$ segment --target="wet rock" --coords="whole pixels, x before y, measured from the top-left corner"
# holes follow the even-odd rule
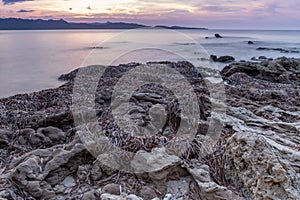
[[[78,74],[79,69],[75,69],[77,70],[73,70],[72,72],[65,74],[61,75],[58,79],[58,80],[63,81],[73,80],[76,76],[77,72]]]
[[[222,56],[218,58],[217,61],[217,62],[228,63],[235,61],[235,58],[231,56]]]
[[[272,58],[268,58],[264,56],[259,56],[258,58],[254,57],[251,58],[251,60],[256,61],[272,61],[273,59]]]
[[[210,55],[210,60],[215,61],[216,62],[218,58],[216,55]]]
[[[248,41],[248,45],[249,44],[253,45],[255,43],[252,41]]]
[[[280,51],[282,53],[300,53],[298,50],[291,50],[280,48],[272,48],[264,47],[260,47],[255,50],[262,51]]]
[[[225,63],[229,63],[235,61],[235,58],[231,56],[222,56],[218,57],[215,55],[211,55],[210,58],[210,60],[217,62]]]
[[[268,58],[264,56],[259,56],[258,59],[261,60],[266,60]]]
[[[216,33],[215,36],[217,38],[223,38],[220,34]]]

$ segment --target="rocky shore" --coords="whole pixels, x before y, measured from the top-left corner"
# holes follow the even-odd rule
[[[111,106],[111,97],[113,89],[122,75],[141,64],[134,63],[108,68],[100,79],[96,92],[95,107],[98,122],[104,130],[111,143],[126,151],[135,153],[140,159],[152,157],[147,163],[152,167],[147,171],[141,170],[137,173],[128,173],[114,170],[112,163],[97,160],[85,147],[77,133],[71,110],[74,80],[77,70],[61,76],[60,80],[67,81],[61,87],[28,94],[17,95],[7,98],[0,99],[0,199],[82,199],[86,200],[99,199],[107,200],[122,199],[143,199],[147,200],[158,199],[210,199],[300,199],[300,59],[282,57],[277,59],[260,62],[236,62],[225,67],[220,73],[224,82],[226,95],[226,114],[218,118],[224,125],[218,141],[206,154],[202,153],[205,145],[203,141],[211,118],[212,103],[208,87],[203,77],[189,62],[171,62],[147,63],[152,65],[159,64],[174,69],[184,76],[192,86],[198,101],[200,113],[200,125],[194,140],[179,143],[184,147],[181,156],[169,155],[164,147],[176,139],[175,135],[181,122],[179,106],[175,95],[164,87],[156,85],[146,85],[134,92],[131,101],[130,118],[142,126],[152,120],[149,116],[150,108],[161,103],[168,114],[162,130],[157,130],[156,136],[136,137],[122,131],[113,120]],[[134,165],[139,166],[139,158]]]

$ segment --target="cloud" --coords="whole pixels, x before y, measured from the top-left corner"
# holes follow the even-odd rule
[[[35,10],[26,10],[23,9],[19,10],[16,12],[21,13],[28,13],[35,12]]]
[[[222,6],[205,6],[201,8],[203,9],[202,10],[217,12],[236,12],[245,10],[244,8],[238,7]]]
[[[30,1],[34,1],[32,0],[2,0],[4,5],[9,5],[21,2]]]

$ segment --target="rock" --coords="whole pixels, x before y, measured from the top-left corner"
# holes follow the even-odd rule
[[[58,80],[63,81],[73,80],[76,76],[79,70],[80,69],[75,69],[77,70],[73,70],[72,72],[65,74],[61,75],[58,79]]]
[[[216,62],[218,58],[216,55],[210,55],[210,60],[215,61]]]
[[[123,200],[119,197],[121,196],[115,195],[105,193],[101,195],[101,200]]]
[[[109,184],[105,185],[102,189],[102,193],[107,193],[115,195],[120,195],[121,191],[119,190],[121,190],[121,186],[118,184],[110,183],[112,184]]]
[[[225,63],[229,63],[235,61],[235,58],[231,56],[222,56],[218,57],[215,55],[210,55],[210,60],[212,61]]]
[[[101,102],[94,101],[98,121],[90,124],[96,125],[100,124],[105,131],[104,144],[113,141],[120,145],[121,149],[132,153],[129,160],[115,159],[119,152],[92,154],[86,150],[79,137],[78,127],[74,128],[71,110],[73,82],[72,78],[61,87],[28,94],[17,95],[8,98],[0,99],[0,155],[1,159],[0,172],[1,187],[0,198],[11,199],[99,199],[100,193],[97,189],[109,180],[118,180],[128,194],[139,195],[130,197],[148,199],[156,192],[162,197],[173,199],[181,199],[180,194],[184,195],[189,191],[189,199],[300,199],[299,177],[300,165],[299,145],[300,117],[300,59],[280,57],[271,61],[261,56],[262,62],[236,62],[228,65],[220,72],[224,82],[223,86],[226,93],[226,113],[211,121],[211,105],[215,104],[197,71],[192,65],[186,62],[162,62],[158,64],[175,69],[185,76],[193,87],[201,108],[201,120],[197,135],[192,143],[180,140],[176,143],[174,128],[176,122],[186,123],[186,116],[182,116],[178,122],[176,112],[172,113],[174,121],[167,119],[165,129],[152,137],[136,137],[127,134],[118,127],[113,119],[110,104],[110,96],[119,77],[140,64],[127,64],[108,68],[100,80],[96,93]],[[158,103],[163,103],[167,110],[177,106],[171,103],[177,97],[166,89],[155,85],[146,85],[135,91],[130,103],[130,114],[142,117],[145,123],[149,123],[149,119],[159,113],[160,109],[149,109]],[[209,126],[214,126],[215,121],[220,121],[224,126],[218,142],[213,149],[208,149],[212,154],[202,156],[203,138]],[[119,188],[114,191],[117,195],[103,193],[101,197],[108,199],[126,199],[126,194],[119,195]],[[170,149],[162,146],[189,146],[189,151],[178,153],[176,149],[182,151],[183,148]],[[200,73],[209,79],[215,70],[204,70]],[[94,147],[96,152],[103,146],[99,145]],[[132,173],[119,172],[120,168]],[[85,114],[90,117],[88,106]],[[92,131],[94,126],[87,126]]]
[[[101,195],[101,200],[143,200],[143,199],[133,194],[127,195],[129,196],[122,196],[124,195],[118,196],[120,195],[113,195],[106,193],[105,193]]]
[[[91,175],[91,179],[95,181],[100,180],[103,175],[102,170],[100,166],[101,164],[100,165],[99,161],[96,161],[92,166],[91,172],[90,177]]]
[[[65,187],[70,188],[74,186],[75,186],[75,181],[73,177],[69,176],[65,178],[63,182],[62,182]]]
[[[66,139],[67,135],[67,134],[60,129],[59,129],[55,127],[48,127],[44,128],[39,128],[36,132],[35,130],[30,128],[24,129],[20,131],[20,135],[17,142],[21,145],[28,145],[34,148],[43,147],[50,147],[55,145],[64,143]]]
[[[231,56],[222,56],[218,58],[217,61],[217,62],[228,63],[235,61],[235,58]]]
[[[11,196],[9,192],[5,190],[1,190],[3,191],[0,191],[0,198],[5,199],[12,197]]]
[[[157,103],[158,104],[163,104],[164,102],[162,96],[158,95],[159,94],[149,93],[134,93],[133,96],[135,99],[145,101],[151,102],[155,104]]]
[[[166,194],[164,198],[162,199],[165,200],[171,200],[172,198],[172,194]]]
[[[268,58],[264,56],[259,56],[258,59],[261,60],[266,60]]]
[[[135,168],[135,174],[142,176],[148,175],[149,177],[160,191],[165,194],[166,188],[166,182],[170,174],[174,173],[174,170],[179,170],[179,165],[181,161],[182,160],[178,157],[174,155],[170,155],[167,153],[165,148],[154,148],[151,153],[144,151],[138,151],[135,156],[131,162],[131,165],[134,170]]]
[[[23,155],[14,159],[10,164],[9,168],[13,169],[8,174],[4,175],[11,178],[18,183],[19,187],[23,189],[36,198],[51,199],[56,197],[55,190],[63,192],[64,188],[62,187],[68,188],[75,185],[75,181],[71,176],[67,176],[61,184],[62,186],[57,185],[56,189],[51,186],[45,179],[52,172],[56,170],[70,161],[70,159],[77,155],[85,150],[84,146],[82,144],[78,144],[73,146],[70,150],[56,149],[54,152],[53,149],[40,149]],[[49,157],[45,162],[42,157]]]
[[[157,198],[157,196],[155,190],[150,187],[146,186],[143,186],[139,192],[140,196],[145,200],[151,200],[155,198]]]
[[[131,162],[131,166],[135,169],[135,173],[137,174],[148,173],[153,173],[158,172],[171,167],[177,166],[180,164],[181,160],[180,158],[174,155],[170,155],[167,153],[165,148],[154,148],[150,153],[142,150],[137,152],[134,158]]]
[[[188,170],[191,174],[197,183],[200,190],[200,195],[201,199],[213,200],[234,199],[241,199],[240,197],[225,187],[219,185],[212,180],[209,173],[209,168],[207,165],[203,165],[198,168],[192,168],[194,169],[189,168]]]
[[[49,138],[54,144],[57,144],[64,143],[66,139],[66,133],[61,130],[61,129],[54,127],[50,126],[50,127],[43,128],[39,128],[37,131],[37,133],[42,134]]]
[[[129,194],[131,195],[126,196],[126,200],[143,200],[143,199],[133,194]]]
[[[209,39],[209,37],[205,37],[205,39]]]
[[[260,79],[273,82],[274,83],[282,83],[299,82],[297,78],[296,78],[294,74],[298,72],[295,72],[299,70],[299,64],[292,61],[293,63],[288,64],[283,62],[286,59],[282,58],[284,59],[279,59],[272,61],[268,61],[263,65],[259,63],[247,63],[249,62],[243,63],[233,64],[229,66],[224,67],[221,73],[226,76],[230,76],[238,72],[239,73],[244,73],[248,75],[257,79]],[[283,80],[282,77],[286,77]],[[293,66],[295,67],[290,67]]]
[[[192,178],[189,176],[187,177],[180,177],[179,180],[171,180],[167,182],[167,193],[172,194],[172,199],[182,199],[189,198],[190,190],[190,182],[192,182]]]
[[[220,34],[216,33],[215,36],[217,38],[223,38]]]
[[[255,50],[261,51],[265,50],[266,51],[271,51],[269,50],[274,51],[280,51],[282,53],[300,53],[300,51],[296,50],[291,50],[280,48],[275,48],[263,47],[259,47]]]
[[[252,41],[248,41],[248,45],[249,44],[253,45],[255,43]]]
[[[292,153],[300,154],[291,149],[284,148],[284,144],[278,145],[274,140],[274,138],[269,138],[262,135],[255,135],[247,133],[238,133],[233,135],[228,142],[228,152],[226,153],[229,157],[230,162],[228,172],[228,174],[235,185],[239,185],[243,184],[245,188],[244,193],[251,194],[251,198],[258,199],[297,199],[300,195],[299,185],[293,181],[297,179],[297,173],[295,167],[291,166],[288,160],[293,159]],[[289,159],[287,155],[291,155]],[[238,174],[235,169],[238,169]]]
[[[251,58],[251,60],[256,61],[264,61],[273,60],[264,56],[259,56],[258,58],[254,57]]]
[[[94,190],[90,190],[92,191],[85,192],[82,199],[85,200],[95,200],[99,199],[98,196],[98,191]]]
[[[298,199],[300,195],[299,191],[299,182],[296,174],[299,169],[299,152],[298,135],[300,128],[298,115],[300,110],[299,99],[300,84],[299,79],[294,75],[300,71],[299,59],[288,59],[283,57],[274,60],[258,63],[240,63],[238,69],[235,64],[231,64],[230,67],[225,67],[221,72],[228,81],[227,92],[231,94],[231,106],[228,110],[228,119],[226,123],[231,123],[234,134],[227,140],[225,155],[228,161],[225,173],[226,179],[230,181],[234,187],[241,188],[240,190],[248,199]],[[246,97],[244,100],[234,95],[240,95],[245,93]]]
[[[77,173],[77,177],[80,182],[86,182],[86,181],[88,178],[89,173],[90,169],[90,165],[85,165],[83,166],[78,166]]]

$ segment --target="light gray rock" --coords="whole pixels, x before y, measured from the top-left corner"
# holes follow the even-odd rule
[[[145,200],[150,200],[157,197],[157,195],[154,189],[150,187],[146,186],[143,186],[139,192],[139,196]]]
[[[105,193],[101,195],[101,200],[125,200],[125,198],[122,198],[118,195],[114,195],[106,193]]]
[[[198,184],[200,197],[203,199],[210,200],[215,200],[234,199],[242,199],[242,198],[235,194],[230,190],[223,186],[221,186],[214,182],[211,177],[209,172],[209,168],[207,165],[203,165],[193,169],[189,168],[188,170],[193,177],[194,179],[197,183]]]
[[[181,160],[180,158],[174,155],[171,155],[167,153],[165,148],[153,148],[151,152],[147,152],[142,150],[137,152],[135,156],[131,162],[131,165],[134,170],[136,174],[149,173],[154,173],[172,167],[177,166],[180,164]]]
[[[116,195],[120,195],[121,193],[121,186],[118,184],[113,183],[105,185],[102,189],[102,193],[106,193]]]
[[[129,194],[131,195],[126,196],[126,200],[143,200],[143,199],[133,194]]]

